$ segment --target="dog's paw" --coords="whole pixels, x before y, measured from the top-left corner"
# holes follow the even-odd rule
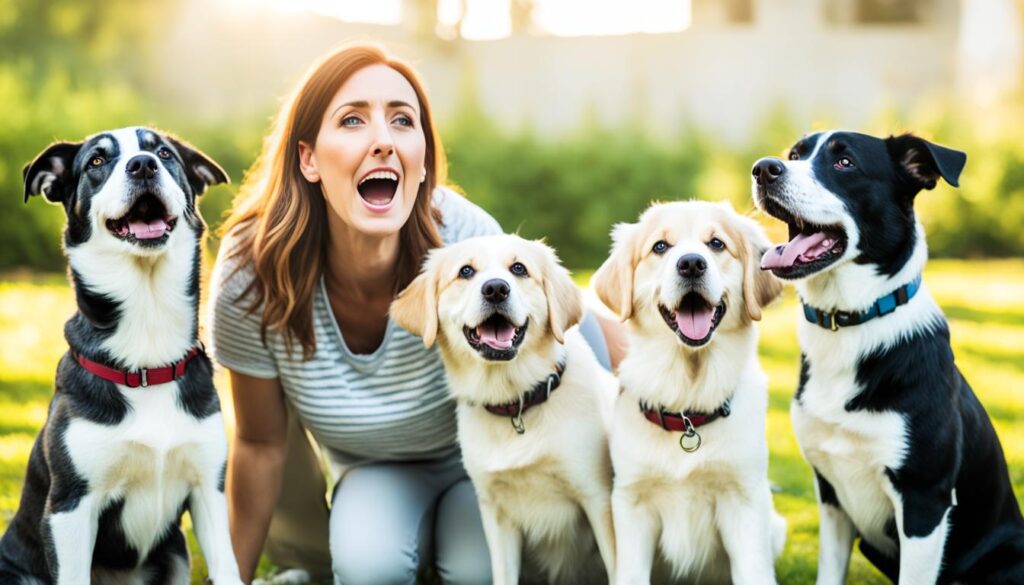
[[[308,572],[302,569],[288,569],[266,578],[259,578],[254,580],[252,585],[307,585],[310,581],[310,576]]]

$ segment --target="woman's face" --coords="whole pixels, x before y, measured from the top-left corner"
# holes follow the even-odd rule
[[[372,65],[357,71],[340,88],[325,111],[314,148],[300,140],[299,147],[301,171],[307,180],[321,183],[329,207],[345,226],[365,235],[382,236],[397,234],[410,215],[419,187],[425,176],[426,140],[420,121],[420,105],[413,86],[397,71],[385,65]]]

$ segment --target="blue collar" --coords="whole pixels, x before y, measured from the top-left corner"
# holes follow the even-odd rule
[[[835,331],[840,327],[847,327],[861,324],[873,319],[893,312],[897,307],[905,304],[914,297],[922,282],[922,276],[920,275],[911,282],[901,286],[894,291],[877,299],[870,308],[862,312],[847,312],[841,311],[827,312],[802,303],[804,315],[808,322],[817,324],[821,327]]]

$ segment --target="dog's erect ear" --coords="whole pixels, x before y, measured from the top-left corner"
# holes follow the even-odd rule
[[[967,157],[965,153],[934,144],[911,134],[904,134],[897,137],[891,136],[885,141],[891,157],[901,169],[907,178],[920,189],[933,189],[940,177],[954,187],[959,187],[959,176],[965,165]]]
[[[564,343],[564,334],[567,329],[579,323],[582,318],[583,310],[583,304],[581,292],[572,279],[568,271],[560,263],[554,251],[546,245],[540,242],[532,242],[542,249],[545,264],[544,273],[544,291],[546,296],[550,327],[553,335],[559,343]]]
[[[73,161],[84,143],[57,142],[53,144],[41,153],[30,163],[23,168],[24,192],[24,202],[28,201],[30,196],[42,194],[46,200],[55,203],[63,203],[73,185]]]
[[[200,196],[210,187],[224,183],[231,183],[225,171],[215,162],[200,151],[184,141],[171,137],[166,137],[174,146],[184,161],[186,176],[195,195]]]
[[[426,348],[431,348],[436,339],[438,327],[437,298],[437,292],[435,268],[429,257],[422,271],[398,296],[390,305],[389,313],[398,325],[410,332],[421,337]]]
[[[737,245],[737,255],[743,266],[743,300],[747,316],[752,320],[759,321],[763,315],[761,309],[780,295],[783,289],[783,283],[769,271],[760,269],[760,260],[771,245],[759,224],[751,218],[735,215],[734,224],[726,223],[726,228]],[[731,213],[735,214],[730,204],[723,204]]]
[[[592,287],[600,300],[624,321],[632,317],[633,307],[634,251],[634,239],[638,230],[638,224],[621,223],[614,226],[612,233],[613,244],[610,256],[596,271],[591,280]]]

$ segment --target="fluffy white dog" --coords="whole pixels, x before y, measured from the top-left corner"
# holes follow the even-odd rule
[[[614,574],[614,539],[610,501],[611,475],[606,426],[617,387],[614,377],[600,366],[587,343],[574,326],[582,316],[581,293],[549,247],[513,235],[473,238],[432,252],[422,272],[390,307],[397,324],[422,337],[427,348],[437,340],[446,367],[450,390],[457,401],[458,433],[465,465],[477,492],[496,584],[518,584],[519,580],[552,583],[596,583]]]
[[[786,523],[775,513],[767,474],[768,452],[765,434],[767,383],[757,358],[757,332],[752,322],[761,318],[761,308],[781,292],[781,283],[758,269],[759,260],[768,243],[756,222],[738,215],[729,205],[694,201],[652,205],[635,224],[620,224],[614,228],[612,253],[593,278],[593,288],[602,301],[629,323],[630,348],[618,371],[623,390],[615,405],[611,433],[611,452],[615,471],[613,507],[617,539],[618,583],[647,583],[665,580],[707,583],[774,583],[774,558],[782,551]]]

